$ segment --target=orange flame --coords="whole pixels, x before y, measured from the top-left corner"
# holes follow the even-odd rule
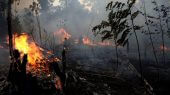
[[[106,41],[104,42],[98,42],[98,45],[105,46],[111,46],[112,45],[110,41]]]
[[[67,34],[66,30],[63,28],[59,29],[58,31],[54,32],[54,35],[58,37],[56,38],[60,38],[58,39],[60,44],[64,42],[65,40],[66,39],[70,39],[71,37],[71,36],[68,32]]]
[[[37,46],[35,42],[29,40],[29,36],[27,34],[23,34],[19,35],[18,34],[14,34],[14,38],[16,39],[13,40],[14,44],[14,48],[18,50],[19,50],[19,51],[21,54],[22,57],[25,53],[26,54],[28,55],[28,63],[32,64],[30,65],[35,65],[37,61],[38,62],[39,62],[43,59],[43,55],[42,51],[43,49]]]
[[[61,81],[59,77],[55,77],[54,81],[55,79],[55,85],[56,89],[61,91],[62,89],[62,85]]]
[[[4,48],[1,44],[0,47],[0,48]]]
[[[160,48],[160,50],[165,50],[166,51],[170,50],[167,46],[165,46],[161,45]]]
[[[91,40],[91,39],[85,36],[84,38],[83,36],[82,42],[83,40],[83,44],[88,45],[95,45]]]
[[[91,39],[85,36],[85,38],[84,36],[82,40],[84,45],[97,46],[113,46],[111,42],[110,41],[98,42],[92,42]]]

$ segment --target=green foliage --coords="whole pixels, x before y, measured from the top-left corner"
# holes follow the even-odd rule
[[[114,5],[112,0],[106,7],[106,11],[110,12],[108,13],[108,17],[107,21],[105,21],[103,20],[100,24],[95,26],[92,30],[95,34],[95,35],[99,35],[98,34],[102,36],[102,38],[101,36],[102,41],[110,39],[114,39],[116,43],[115,44],[124,46],[126,43],[128,39],[128,35],[130,34],[132,28],[130,26],[128,22],[128,18],[131,16],[130,12],[131,14],[131,9],[135,3],[136,0],[128,0],[128,2],[127,3],[117,2],[114,3]],[[138,15],[141,12],[137,11],[133,13],[132,14],[132,19],[135,19]],[[142,27],[136,26],[135,25],[135,29],[138,30]]]

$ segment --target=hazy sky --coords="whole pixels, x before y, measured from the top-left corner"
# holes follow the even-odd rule
[[[42,9],[41,12],[40,18],[41,26],[49,32],[53,32],[57,31],[60,27],[64,27],[67,28],[68,32],[72,35],[76,37],[79,37],[83,35],[93,36],[92,31],[91,33],[92,26],[94,26],[98,24],[103,20],[105,20],[107,19],[107,15],[108,13],[105,8],[107,4],[111,1],[118,1],[116,0],[49,0],[49,1],[53,2],[53,6],[52,6],[48,9]],[[22,13],[24,12],[23,10],[24,8],[28,8],[31,3],[32,5],[32,2],[33,0],[20,0],[20,5],[16,7],[17,10]],[[152,0],[145,0],[146,4],[147,9],[147,13],[155,15],[153,11],[152,12],[153,7],[151,3]],[[137,0],[135,7],[136,8],[140,10],[144,10],[142,8],[142,3],[144,0]],[[164,4],[170,4],[169,2],[170,0],[155,0],[157,1],[159,5]],[[48,0],[44,0],[40,0],[42,5],[44,6],[48,6],[46,4]],[[143,18],[139,17],[137,21],[138,24],[143,23]],[[119,1],[123,1],[124,2],[128,0],[117,0]],[[65,4],[65,1],[67,1],[67,4]]]
[[[41,12],[40,18],[41,26],[49,32],[53,32],[57,31],[60,27],[65,27],[68,31],[66,32],[68,32],[75,37],[79,37],[84,35],[89,36],[93,36],[92,32],[91,31],[92,27],[98,24],[103,20],[106,20],[108,12],[106,12],[106,5],[111,1],[118,1],[116,0],[49,0],[53,2],[53,6],[52,6],[48,9],[42,9]],[[23,12],[22,9],[27,8],[31,4],[33,0],[21,0],[20,4],[17,8],[18,10]],[[152,10],[153,10],[153,4],[150,2],[154,0],[145,0],[146,4],[147,9],[147,13],[156,15],[155,14]],[[143,10],[142,7],[142,3],[144,0],[137,0],[135,7],[136,9]],[[170,4],[169,2],[170,0],[155,0],[157,1],[159,5],[164,4]],[[145,23],[144,22],[142,17],[139,17],[137,21],[136,19],[137,24]],[[47,0],[40,0],[42,5],[45,6],[46,6]],[[128,0],[117,0],[124,2]],[[142,36],[139,36],[140,39],[142,39]],[[65,6],[65,1],[67,1],[67,3]]]

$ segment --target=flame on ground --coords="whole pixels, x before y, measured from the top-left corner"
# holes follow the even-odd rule
[[[13,40],[14,46],[15,49],[19,50],[20,54],[21,52],[21,57],[25,54],[29,55],[28,56],[28,63],[32,65],[34,65],[38,62],[40,62],[43,58],[44,57],[42,51],[43,49],[37,46],[36,43],[30,40],[28,35],[24,33],[20,35],[16,34],[14,34],[14,38],[16,39]]]
[[[160,50],[162,50],[169,51],[170,49],[170,48],[169,48],[166,46],[162,47],[164,46],[162,45],[160,46]]]
[[[54,37],[55,35],[58,39],[60,44],[62,44],[65,40],[66,38],[67,40],[71,38],[71,35],[69,33],[65,32],[67,31],[63,28],[59,29],[58,31],[54,32]]]
[[[62,85],[61,81],[59,77],[55,77],[54,79],[55,81],[55,85],[56,89],[62,91]]]
[[[91,40],[91,39],[85,36],[84,38],[83,36],[82,42],[83,40],[83,44],[88,45],[95,45]]]
[[[0,48],[4,48],[1,44],[0,47]]]
[[[105,46],[113,46],[113,45],[110,41],[106,41],[104,42],[98,42],[98,45]]]
[[[74,42],[75,44],[79,44],[81,41],[84,45],[93,46],[114,46],[110,41],[98,42],[93,42],[89,37],[85,36],[80,40],[81,39],[75,39]],[[72,37],[64,28],[60,28],[60,29],[55,32],[54,33],[55,38],[56,37],[59,42],[59,44],[63,44],[66,39],[68,40],[69,39]]]
[[[82,40],[84,45],[97,46],[113,46],[113,45],[110,41],[98,42],[94,42],[89,38],[90,37],[84,36]]]

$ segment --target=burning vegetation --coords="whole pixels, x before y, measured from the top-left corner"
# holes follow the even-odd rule
[[[28,55],[28,63],[32,65],[36,65],[34,64],[38,63],[42,61],[43,58],[44,60],[43,49],[36,45],[36,43],[30,39],[29,35],[25,33],[21,34],[14,34],[13,36],[14,38],[13,42],[14,44],[14,48],[18,50],[21,54],[21,59],[25,53],[26,54]]]
[[[89,37],[85,36],[84,36],[82,40],[84,45],[95,46],[114,46],[110,41],[106,41],[98,42],[92,41]]]
[[[64,28],[60,28],[58,31],[54,32],[54,36],[56,37],[59,42],[59,44],[61,44],[65,42],[63,41],[70,39],[71,37],[72,36],[68,33],[66,31]]]
[[[84,36],[80,39],[78,39],[74,38],[71,34],[68,33],[68,30],[67,32],[65,28],[61,28],[55,32],[54,33],[55,38],[56,36],[56,40],[60,43],[58,44],[63,44],[65,40],[70,40],[70,39],[75,41],[72,43],[77,44],[82,44],[90,46],[115,46],[110,42],[112,41],[107,41],[99,42],[101,41],[98,42],[94,40],[94,41],[89,37],[88,36]]]
[[[48,25],[42,23],[41,21],[46,21],[50,24],[53,16],[60,12],[65,11],[70,14],[72,12],[66,8],[70,8],[69,4],[76,3],[81,5],[81,7],[87,7],[90,5],[91,11],[84,15],[81,9],[75,10],[77,17],[79,12],[82,13],[80,18],[85,19],[81,17],[90,18],[84,16],[93,16],[105,13],[106,12],[99,12],[98,8],[94,8],[98,1],[93,2],[94,4],[90,4],[92,0],[86,2],[86,0],[78,0],[67,2],[60,0],[48,0],[44,3],[45,0],[33,0],[27,11],[27,8],[25,9],[26,13],[22,15],[23,19],[20,19],[20,11],[16,11],[21,0],[8,0],[8,7],[4,6],[0,7],[0,19],[1,17],[1,10],[4,10],[4,19],[7,13],[8,32],[7,42],[3,43],[6,45],[0,45],[0,49],[4,50],[7,44],[9,47],[10,63],[6,65],[9,67],[2,66],[0,65],[0,73],[2,77],[0,75],[0,94],[5,95],[156,95],[161,95],[169,91],[170,70],[168,65],[164,63],[169,63],[168,54],[170,50],[165,40],[165,31],[169,32],[169,22],[168,11],[170,8],[163,5],[161,6],[154,0],[150,3],[154,5],[153,11],[158,12],[159,16],[149,16],[153,14],[147,13],[145,2],[146,0],[142,1],[143,10],[136,8],[135,4],[140,2],[137,0],[127,0],[127,2],[122,2],[118,0],[117,2],[112,1],[105,7],[108,14],[107,19],[103,20],[91,29],[91,33],[95,33],[95,36],[100,36],[94,38],[88,34],[83,33],[79,38],[70,31],[78,32],[86,30],[84,27],[79,27],[78,19],[69,20],[77,23],[70,23],[78,26],[74,27],[67,27],[66,24],[62,25],[57,25],[54,31],[53,29],[55,24],[49,29]],[[141,38],[144,34],[147,41],[150,41],[149,45],[145,46],[144,55],[142,49]],[[61,23],[64,23],[69,15],[64,13],[58,16],[57,19],[61,17]],[[161,46],[154,42],[155,36],[156,37],[161,35]],[[137,17],[144,18],[143,24],[137,24]],[[129,51],[132,43],[133,45],[135,40],[136,46],[132,47],[138,49]],[[50,18],[49,21],[45,20],[41,20],[46,17]],[[150,47],[152,48],[152,52],[147,53]],[[142,31],[143,35],[139,35],[138,31]],[[154,56],[147,57],[147,54],[150,55],[153,53]],[[159,51],[163,52],[161,58]],[[44,13],[50,13],[44,17]],[[86,25],[88,21],[82,22]],[[138,53],[138,59],[135,58]],[[15,6],[15,10],[11,9]],[[27,31],[24,33],[20,32],[22,31]],[[7,3],[0,4],[0,5],[4,5]],[[56,6],[53,6],[54,1]],[[155,29],[159,26],[160,29]],[[77,9],[80,6],[76,6]],[[92,20],[91,24],[94,24]],[[60,9],[55,10],[56,8]],[[9,72],[7,73],[8,68]]]
[[[14,58],[13,62],[15,62],[17,60],[23,60],[24,56],[27,55],[28,64],[26,65],[26,69],[27,73],[31,73],[36,76],[40,76],[42,74],[46,74],[44,75],[49,76],[51,73],[49,69],[49,65],[50,66],[52,62],[60,62],[61,60],[57,57],[52,57],[50,56],[54,55],[52,51],[46,50],[40,47],[31,37],[32,36],[30,36],[26,33],[19,34],[15,33],[13,36],[13,40],[14,50],[17,50],[18,51],[20,56],[19,56],[20,58],[18,59]],[[18,64],[20,63],[15,63]]]
[[[0,45],[0,48],[2,48],[4,47]]]

